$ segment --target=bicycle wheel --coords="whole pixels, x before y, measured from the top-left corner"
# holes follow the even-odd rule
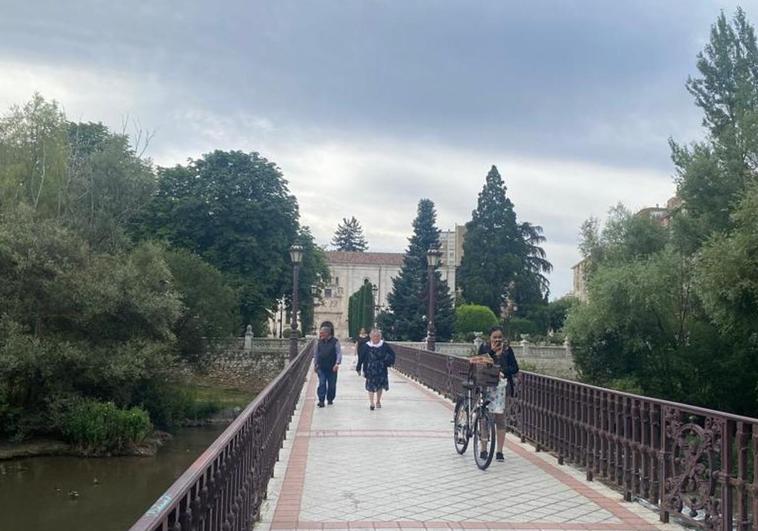
[[[495,452],[496,432],[494,419],[491,413],[485,408],[480,408],[474,413],[473,425],[474,455],[475,461],[479,469],[484,470],[490,465]]]
[[[471,436],[470,432],[468,400],[466,397],[460,397],[456,403],[453,420],[454,428],[454,443],[457,453],[464,454],[468,446],[469,440]]]

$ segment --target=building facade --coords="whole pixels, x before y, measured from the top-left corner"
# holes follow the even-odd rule
[[[387,296],[393,288],[392,280],[399,275],[405,254],[397,253],[326,251],[327,261],[330,269],[331,279],[322,294],[322,304],[315,307],[315,325],[327,320],[334,324],[336,336],[345,340],[348,336],[348,308],[350,296],[360,289],[366,280],[376,287],[376,314],[387,308]],[[456,271],[461,262],[465,232],[465,226],[456,226],[454,230],[440,232],[441,263],[440,268],[441,278],[449,283],[451,296],[455,296],[456,284]]]

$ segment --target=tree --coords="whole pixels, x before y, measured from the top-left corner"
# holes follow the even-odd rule
[[[264,331],[267,317],[276,306],[276,301],[291,288],[291,270],[289,248],[298,238],[298,206],[277,166],[257,153],[215,151],[187,164],[159,170],[158,190],[145,214],[134,230],[138,237],[165,239],[170,245],[194,252],[223,272],[240,297],[240,315],[242,323],[252,323],[260,334]],[[304,300],[311,297],[309,288],[304,294]]]
[[[360,289],[351,295],[349,302],[348,322],[349,334],[351,338],[357,338],[361,329],[370,330],[374,324],[374,302],[373,285],[366,280]]]
[[[712,27],[709,42],[698,56],[697,67],[701,76],[687,80],[687,89],[695,97],[695,104],[703,110],[703,124],[708,134],[707,139],[687,147],[670,142],[677,175],[678,194],[684,201],[687,218],[691,218],[699,230],[692,235],[699,236],[697,243],[701,243],[712,233],[732,227],[730,215],[749,183],[755,181],[758,162],[758,49],[754,30],[742,9],[738,8],[731,24],[722,12]]]
[[[465,300],[488,306],[496,315],[500,315],[505,300],[509,298],[520,307],[526,309],[528,305],[544,303],[548,288],[548,282],[545,274],[550,272],[552,267],[540,245],[544,240],[541,227],[525,222],[519,223],[512,203],[506,194],[507,189],[496,167],[492,166],[486,178],[485,184],[478,197],[477,207],[472,214],[472,220],[466,224],[466,237],[464,241],[464,251],[459,276]]]
[[[397,277],[393,279],[393,287],[387,298],[390,310],[382,315],[381,324],[382,329],[389,332],[388,339],[418,341],[426,337],[428,306],[428,279],[427,252],[431,249],[438,249],[440,245],[439,230],[436,226],[436,214],[434,203],[428,199],[421,199],[418,204],[417,215],[413,223],[414,232],[409,241],[409,246],[404,255],[403,265]],[[454,321],[453,303],[447,282],[443,281],[438,267],[435,271],[436,279],[436,297],[437,303],[435,317],[436,337],[442,341],[449,340],[452,336]]]
[[[365,252],[369,246],[363,234],[363,230],[359,222],[355,217],[351,217],[351,219],[343,218],[337,229],[332,241],[332,245],[339,251],[360,252]]]
[[[306,332],[314,328],[315,299],[311,288],[315,286],[320,293],[330,279],[330,271],[324,250],[317,245],[309,228],[305,226],[300,228],[298,241],[303,248],[303,260],[300,271],[299,280],[300,318],[302,331]],[[291,309],[291,298],[288,294],[288,309]],[[291,295],[291,276],[287,293]]]
[[[232,287],[228,286],[222,273],[199,257],[185,250],[166,252],[166,260],[173,278],[173,288],[177,290],[183,306],[180,316],[173,325],[173,331],[177,339],[177,347],[181,357],[191,362],[202,362],[216,347],[225,345],[225,340],[236,334],[239,328],[238,298]]]
[[[455,313],[455,335],[465,340],[474,339],[467,337],[475,332],[488,333],[490,328],[498,324],[499,320],[490,308],[481,305],[467,304],[456,306]]]

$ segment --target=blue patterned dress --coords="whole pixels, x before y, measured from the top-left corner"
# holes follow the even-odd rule
[[[365,358],[364,365],[364,374],[366,378],[365,389],[370,392],[375,392],[380,389],[389,390],[388,377],[388,367],[394,365],[395,359],[395,353],[387,343],[381,341],[377,346],[370,342],[363,345]]]

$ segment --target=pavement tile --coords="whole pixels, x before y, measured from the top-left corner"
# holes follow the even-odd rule
[[[369,411],[362,379],[352,371],[343,370],[338,380],[337,398],[333,407],[315,409],[313,374],[309,375],[270,487],[270,496],[261,509],[263,525],[257,524],[255,529],[287,529],[297,524],[299,529],[580,529],[594,526],[617,529],[641,525],[654,529],[678,529],[674,526],[655,525],[657,515],[636,504],[622,503],[619,494],[597,483],[586,483],[582,471],[557,466],[555,459],[544,453],[536,453],[509,435],[505,463],[494,463],[485,473],[476,468],[470,449],[463,457],[454,452],[449,436],[451,409],[450,403],[393,371],[390,375],[390,391],[384,396],[382,410]],[[352,347],[346,345],[344,351],[345,366],[353,362]]]

